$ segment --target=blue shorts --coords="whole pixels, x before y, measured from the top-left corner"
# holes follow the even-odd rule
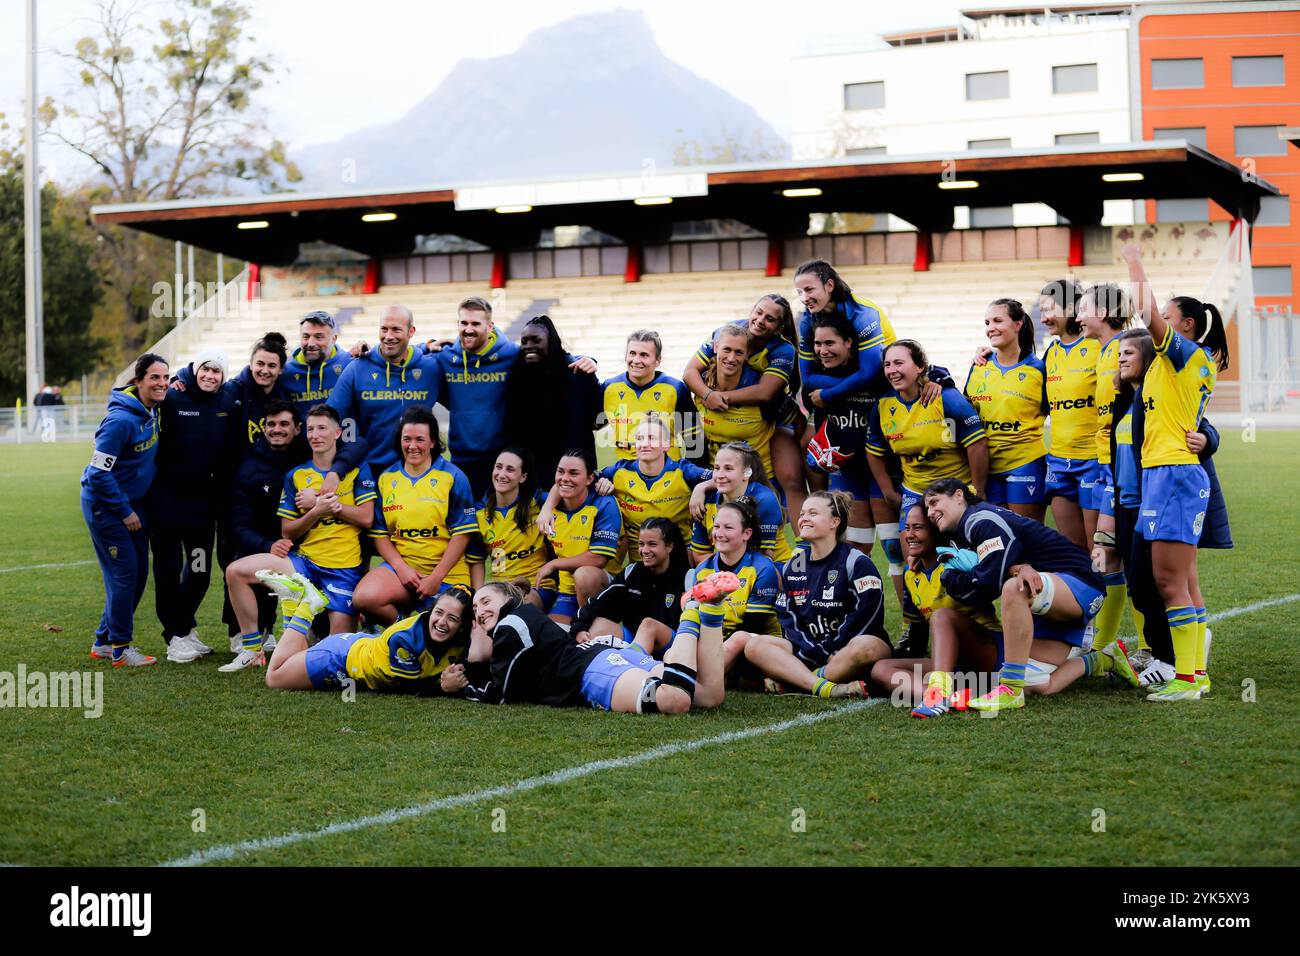
[[[1062,497],[1085,508],[1091,508],[1093,491],[1096,481],[1097,459],[1067,459],[1048,454],[1046,458],[1046,496],[1049,500],[1054,497]]]
[[[340,688],[347,677],[346,660],[351,647],[359,638],[369,636],[358,633],[330,635],[306,650],[305,666],[308,676],[314,689],[325,690]]]
[[[596,656],[588,665],[582,676],[581,691],[584,698],[596,709],[611,710],[613,689],[620,677],[631,668],[639,669],[648,675],[659,662],[633,645],[626,648],[608,650]]]
[[[860,456],[856,456],[843,464],[839,470],[829,476],[829,488],[834,491],[840,490],[848,492],[856,501],[866,501],[872,498],[883,499],[883,494],[873,476],[866,460],[865,452]]]
[[[900,483],[899,486],[901,498],[899,516],[899,527],[902,528],[906,523],[906,516],[911,507],[918,505],[922,505],[924,511],[923,500],[923,493],[915,491]]]
[[[1047,463],[1045,456],[1007,471],[987,475],[985,496],[989,503],[1002,506],[1013,504],[1041,504],[1045,502],[1047,494],[1046,481]]]
[[[1099,590],[1073,575],[1052,571],[1070,590],[1084,613],[1079,621],[1064,622],[1052,621],[1042,617],[1035,616],[1033,634],[1034,639],[1056,640],[1073,646],[1082,646],[1087,625],[1098,613],[1106,596],[1104,590]]]
[[[1092,507],[1101,514],[1113,517],[1114,513],[1116,490],[1112,464],[1107,463],[1098,463],[1097,468],[1098,479],[1094,490]]]
[[[1139,516],[1138,531],[1146,541],[1171,541],[1197,545],[1200,539],[1210,495],[1208,477],[1203,467],[1197,463],[1148,467],[1142,471],[1142,502]]]
[[[296,552],[291,552],[289,558],[297,572],[308,578],[328,599],[327,611],[353,616],[356,612],[353,607],[353,592],[366,571],[364,565],[345,569],[322,568]]]
[[[579,609],[576,594],[557,594],[547,611],[549,614],[565,616],[571,619],[577,614]],[[545,593],[542,600],[546,600]]]

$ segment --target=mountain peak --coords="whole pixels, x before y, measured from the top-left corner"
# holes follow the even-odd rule
[[[693,154],[707,155],[723,143],[747,143],[760,154],[737,159],[788,156],[788,147],[749,105],[668,59],[660,49],[642,12],[617,9],[578,16],[531,32],[515,52],[501,57],[460,61],[434,90],[395,123],[353,133],[334,143],[305,149],[297,158],[311,188],[334,178],[343,158],[355,160],[359,188],[436,184],[594,174],[639,169],[646,157],[668,166],[685,144]]]

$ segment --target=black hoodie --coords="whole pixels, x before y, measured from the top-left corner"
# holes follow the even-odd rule
[[[184,391],[170,389],[159,408],[160,434],[156,474],[149,493],[149,504],[154,520],[183,525],[201,525],[215,520],[221,509],[230,478],[242,452],[240,445],[244,425],[234,395],[222,387],[212,394],[199,388],[193,365],[181,369],[176,378],[186,387]]]

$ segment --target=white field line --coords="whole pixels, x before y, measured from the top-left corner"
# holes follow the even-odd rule
[[[500,797],[506,797],[545,786],[561,784],[608,770],[619,769],[705,748],[810,725],[885,702],[883,697],[856,701],[838,707],[766,725],[734,731],[695,740],[662,745],[636,754],[592,762],[521,780],[511,784],[454,795],[416,805],[340,822],[316,830],[294,831],[278,836],[255,839],[196,851],[188,856],[162,862],[159,866],[193,866],[234,858],[240,855],[279,848],[324,837],[392,823]],[[1271,607],[1300,601],[1300,592],[1210,614],[1206,620],[1214,622],[1252,613]]]
[[[89,559],[55,563],[50,563],[0,568],[0,573],[20,572],[23,571],[43,569],[58,569],[97,563],[95,559]]]
[[[810,725],[885,702],[884,697],[855,701],[829,709],[770,724],[733,731],[698,739],[667,744],[627,756],[594,761],[497,787],[477,790],[441,798],[424,803],[340,822],[316,830],[294,831],[278,836],[250,840],[196,851],[190,855],[164,862],[160,866],[191,866],[231,859],[244,854],[279,848],[323,837],[379,826],[493,799],[508,797],[545,786],[557,785],[606,771],[620,769],[706,748]]]

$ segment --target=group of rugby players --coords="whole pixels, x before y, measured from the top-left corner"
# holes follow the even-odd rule
[[[90,654],[122,667],[157,663],[131,641],[152,550],[157,608],[170,662],[187,663],[209,653],[194,624],[215,561],[224,571],[232,672],[261,667],[271,688],[324,689],[344,686],[647,713],[719,706],[729,686],[830,697],[892,696],[923,718],[967,708],[991,714],[1024,706],[1025,692],[1054,694],[1081,677],[1109,675],[1112,684],[1146,687],[1150,701],[1187,701],[1208,694],[1206,613],[1196,574],[1198,547],[1231,547],[1225,506],[1210,460],[1218,441],[1203,412],[1228,356],[1224,325],[1215,307],[1186,297],[1155,303],[1136,246],[1124,248],[1128,282],[1082,287],[1070,278],[1047,283],[1036,302],[1049,343],[1038,358],[1034,320],[1019,300],[996,299],[983,316],[987,338],[962,389],[913,339],[897,339],[884,313],[820,259],[800,265],[794,278],[800,317],[781,294],[763,295],[745,320],[714,329],[677,380],[659,370],[663,342],[649,329],[628,336],[625,373],[601,382],[592,359],[568,354],[549,316],[529,318],[516,345],[497,329],[487,300],[461,302],[455,341],[420,341],[407,308],[384,309],[376,344],[340,349],[334,319],[324,311],[303,316],[300,348],[290,357],[283,337],[271,332],[254,346],[248,366],[231,380],[225,355],[209,350],[178,371],[152,353],[138,359],[130,385],[114,391],[82,481],[82,508],[103,573],[107,602]],[[869,555],[878,540],[904,616],[897,649],[885,630],[883,581]],[[1137,641],[1118,639],[1126,604],[1137,623]],[[440,403],[450,415],[445,439],[432,409]],[[611,464],[597,464],[598,436]]]

